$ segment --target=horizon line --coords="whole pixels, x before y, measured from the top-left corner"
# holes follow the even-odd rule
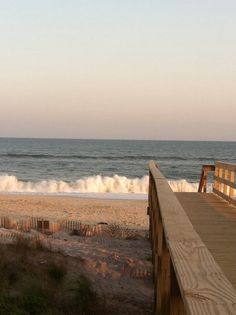
[[[118,138],[77,138],[71,137],[73,138],[65,137],[28,137],[8,136],[0,136],[0,139],[10,139],[39,140],[79,140],[102,141],[138,141],[167,142],[236,142],[236,140],[209,140],[192,139],[194,140],[186,139],[138,139],[128,138],[124,139]]]

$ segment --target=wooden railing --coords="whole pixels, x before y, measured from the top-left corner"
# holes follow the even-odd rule
[[[162,315],[175,315],[180,314],[195,315],[236,314],[236,292],[221,270],[193,227],[177,198],[171,189],[166,179],[152,160],[149,164],[150,184],[149,182],[148,212],[150,219],[150,236],[152,252],[153,270],[153,276],[155,292],[155,314]]]
[[[214,183],[213,192],[229,202],[230,203],[236,205],[236,182],[235,178],[236,174],[236,164],[224,163],[220,162],[216,162],[215,165],[215,170]]]

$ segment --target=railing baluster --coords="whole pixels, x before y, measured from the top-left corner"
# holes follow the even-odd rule
[[[235,175],[234,171],[231,170],[230,173],[230,182],[233,183],[235,182]],[[229,190],[229,194],[230,198],[234,198],[234,188],[233,190],[232,185]]]
[[[226,195],[228,195],[228,186],[225,182],[224,185],[223,193]],[[227,180],[228,180],[228,173],[229,175],[228,170],[226,167],[224,170],[224,179]]]
[[[161,285],[162,269],[162,259],[163,241],[163,226],[161,220],[159,220],[157,227],[158,242],[157,257],[157,290],[156,295],[157,293],[156,299],[157,303],[156,307],[156,311],[158,315],[165,315],[163,314],[162,313],[162,289]]]
[[[219,169],[219,178],[222,179],[223,175],[223,170],[221,166]],[[220,181],[219,184],[218,190],[221,192],[222,192],[222,181]]]
[[[219,169],[217,165],[216,164],[215,172],[214,187],[214,189],[219,190],[219,183],[216,179],[219,175]]]
[[[228,163],[216,162],[216,170],[219,169],[216,172],[214,180],[214,187],[213,192],[230,203],[236,205],[235,194],[236,185],[234,176],[235,178],[236,165]]]

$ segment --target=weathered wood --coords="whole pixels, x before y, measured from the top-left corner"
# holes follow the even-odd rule
[[[228,170],[229,169],[225,169],[224,172],[224,179],[226,182],[224,183],[224,187],[223,192],[226,196],[227,195],[228,189],[228,184],[225,183],[227,183],[228,179],[228,173],[229,175]]]
[[[171,289],[170,308],[170,315],[184,315],[186,314],[185,309],[179,288],[174,269],[173,270],[173,266],[171,263]]]
[[[158,258],[157,261],[157,290],[156,295],[157,293],[156,300],[157,298],[156,309],[157,315],[162,315],[162,287],[161,283],[162,271],[162,258],[163,240],[163,226],[161,221],[160,219],[157,225],[157,230],[156,232],[158,236],[158,240],[157,257]]]
[[[165,178],[158,169],[153,161],[150,161],[149,167],[152,180],[151,184],[154,184],[157,196],[157,200],[162,224],[163,234],[162,242],[166,239],[166,247],[169,253],[179,288],[185,308],[186,314],[192,315],[193,314],[199,315],[208,314],[236,314],[236,292],[232,285],[228,280],[194,229],[183,208],[168,184]],[[163,306],[163,297],[162,292],[166,289],[160,288],[163,284],[159,274],[157,288],[158,288],[157,305],[157,312],[161,311]],[[159,264],[158,269],[160,273],[162,259],[158,259]],[[155,234],[158,230],[158,226],[152,228]],[[163,254],[163,243],[162,245],[162,251],[158,251],[158,258],[159,258],[159,253]],[[158,234],[158,243],[162,241],[159,238],[162,234]],[[153,211],[153,205],[151,205],[151,214]],[[172,304],[170,294],[170,306]]]
[[[236,171],[236,164],[228,163],[226,163],[218,161],[216,163],[215,161],[215,166],[217,167],[226,169]]]
[[[215,190],[219,190],[219,182],[215,179],[218,178],[219,178],[219,169],[217,165],[216,164],[215,169],[214,183],[213,187]]]
[[[234,183],[235,175],[234,171],[231,170],[230,173],[230,180],[231,184],[229,185],[230,187],[229,195],[231,199],[232,198],[234,197],[234,191],[233,187],[234,188],[236,189],[236,184]]]
[[[223,199],[234,205],[236,205],[236,200],[232,198],[229,196],[223,195],[225,194],[217,190],[213,189],[213,192],[217,195],[221,197]]]
[[[220,166],[219,171],[219,178],[222,180],[218,181],[219,183],[218,189],[221,193],[222,191],[222,184],[223,174],[223,170]]]
[[[236,193],[236,185],[235,181],[234,174],[236,167],[236,165],[227,163],[217,162],[215,163],[216,167],[214,179],[214,185],[213,192],[230,203],[234,205],[236,205],[236,201],[235,197]],[[223,175],[224,172],[224,177]]]
[[[202,168],[201,176],[199,185],[198,192],[207,192],[207,177],[209,172],[214,171],[215,171],[215,165],[203,165]]]
[[[230,180],[221,178],[217,176],[215,176],[215,180],[218,182],[220,182],[227,186],[229,186],[234,189],[236,189],[236,183],[235,183]]]
[[[170,308],[171,288],[171,260],[169,250],[166,243],[165,236],[163,235],[162,253],[161,264],[161,277],[160,281],[161,285],[161,300],[162,310],[161,314],[164,315],[169,315],[170,313]]]
[[[195,229],[198,234],[211,253],[223,272],[230,281],[234,288],[236,288],[236,220],[236,208],[229,204],[224,200],[212,193],[207,194],[185,193],[176,193],[177,197],[184,209]]]

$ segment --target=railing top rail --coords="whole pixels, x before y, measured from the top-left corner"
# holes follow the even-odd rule
[[[150,161],[149,166],[150,174],[155,185],[165,237],[167,245],[175,272],[187,314],[191,315],[214,314],[236,314],[236,292],[232,285],[228,280],[221,269],[215,261],[213,257],[194,229],[182,206],[171,189],[165,177],[156,166],[155,161]]]
[[[216,167],[225,168],[223,169],[235,170],[236,172],[236,164],[226,162],[216,161],[215,164]]]

